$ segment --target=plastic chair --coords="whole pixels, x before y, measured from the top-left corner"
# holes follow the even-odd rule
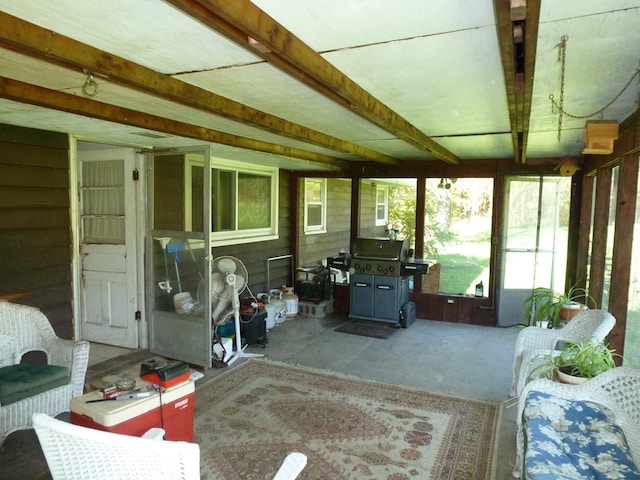
[[[591,340],[599,343],[603,341],[613,328],[616,322],[615,317],[608,312],[600,309],[588,309],[578,314],[561,329],[551,329],[534,326],[526,327],[517,335],[514,354],[512,384],[510,392],[511,396],[518,396],[528,381],[526,373],[527,365],[534,357],[539,357],[551,350],[555,350],[558,342],[574,342]]]
[[[31,428],[32,413],[43,412],[53,416],[70,410],[71,398],[83,394],[84,384],[89,354],[89,343],[85,341],[75,341],[62,339],[57,337],[50,323],[44,314],[38,308],[0,300],[0,368],[20,364],[23,354],[33,351],[42,351],[47,355],[47,364],[68,367],[70,375],[70,382],[5,405],[0,405],[0,446],[7,435],[16,430]]]

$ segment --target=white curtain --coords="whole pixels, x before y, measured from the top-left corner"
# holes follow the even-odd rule
[[[107,160],[105,161],[90,161],[82,163],[82,215],[83,243],[106,243],[125,244],[125,210],[124,173],[124,160]]]

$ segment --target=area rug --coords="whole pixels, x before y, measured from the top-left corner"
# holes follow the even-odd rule
[[[333,330],[337,332],[384,339],[387,339],[399,329],[391,324],[377,322],[355,321],[356,320],[342,324]]]
[[[216,480],[247,479],[271,479],[288,453],[296,450],[308,456],[308,464],[298,478],[302,480],[325,480],[356,479],[391,480],[427,479],[432,480],[487,480],[493,478],[495,449],[500,407],[496,404],[433,394],[423,391],[378,383],[312,369],[297,367],[261,359],[251,359],[224,372],[197,388],[195,415],[195,442],[201,446],[201,471],[203,479]]]

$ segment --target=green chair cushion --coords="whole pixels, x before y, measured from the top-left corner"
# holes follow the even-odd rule
[[[65,385],[70,382],[70,375],[68,367],[59,366],[34,363],[23,363],[0,368],[0,404],[4,406],[43,392],[59,386]]]

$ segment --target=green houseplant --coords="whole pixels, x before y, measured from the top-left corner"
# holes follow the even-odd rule
[[[538,325],[543,325],[546,321],[549,328],[555,328],[562,325],[559,323],[568,321],[580,311],[591,306],[596,306],[595,301],[588,293],[586,289],[574,285],[565,292],[558,292],[550,288],[544,287],[536,287],[525,300],[523,306],[524,312],[528,320],[535,318]]]
[[[581,383],[616,366],[615,357],[621,357],[602,342],[584,341],[582,342],[568,342],[562,350],[553,351],[544,357],[543,362],[531,370],[528,379],[541,378],[556,379],[564,383]]]

